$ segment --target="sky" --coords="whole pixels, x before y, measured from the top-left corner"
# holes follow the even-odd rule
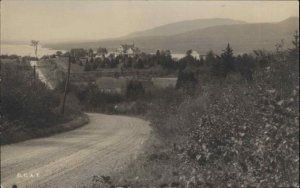
[[[61,1],[40,1],[36,0],[32,1],[17,1],[1,0],[1,41],[27,41],[34,39],[46,42],[60,42],[74,40],[90,40],[112,38],[126,35],[133,32],[148,29],[165,24],[179,21],[203,18],[228,18],[250,22],[275,22],[280,21],[292,16],[299,16],[298,10],[299,6],[297,1],[69,1],[65,0]]]

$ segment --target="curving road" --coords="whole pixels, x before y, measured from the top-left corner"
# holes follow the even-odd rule
[[[56,187],[60,188],[77,187],[81,187],[92,182],[93,175],[108,175],[112,172],[122,168],[135,157],[140,152],[144,142],[149,137],[150,129],[148,122],[137,118],[122,116],[97,114],[95,113],[89,113],[90,123],[83,127],[72,131],[45,138],[31,140],[15,144],[7,145],[1,147],[1,183],[4,188],[11,187],[14,183],[20,187],[26,187],[30,188],[41,187]]]

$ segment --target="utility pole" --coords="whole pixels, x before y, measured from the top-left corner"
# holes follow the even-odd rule
[[[34,64],[33,69],[33,79],[35,83],[36,77],[36,64]]]
[[[68,69],[67,78],[65,86],[63,101],[61,112],[63,115],[64,113],[65,104],[66,100],[67,94],[69,82],[70,76],[71,60],[71,58],[69,54],[68,63]]]

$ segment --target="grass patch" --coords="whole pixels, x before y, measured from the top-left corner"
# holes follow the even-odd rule
[[[178,153],[179,148],[171,143],[161,139],[160,136],[153,132],[145,143],[144,152],[134,159],[123,169],[121,169],[110,176],[105,175],[99,176],[94,176],[93,181],[92,188],[119,187],[129,187],[133,188],[150,187],[195,187],[195,185],[201,181],[203,177],[199,173],[199,169],[194,168],[193,164],[186,162],[182,154]]]
[[[15,125],[11,122],[5,122],[3,126],[3,131],[1,131],[1,145],[3,145],[15,143],[31,139],[49,136],[51,135],[60,133],[78,128],[88,123],[89,122],[89,118],[86,114],[82,114],[71,120],[65,123],[54,125],[50,127],[37,128],[35,127],[27,127],[21,126],[19,122],[18,121]]]

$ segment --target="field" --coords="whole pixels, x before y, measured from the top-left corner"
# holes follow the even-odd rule
[[[100,88],[106,91],[115,91],[118,93],[124,93],[125,88],[127,83],[131,80],[137,80],[141,82],[145,88],[151,88],[156,87],[158,88],[175,87],[177,80],[176,76],[171,74],[166,76],[163,70],[155,68],[147,69],[129,69],[122,71],[118,68],[111,68],[99,69],[96,71],[84,71],[83,66],[80,66],[77,64],[72,63],[71,66],[70,83],[77,85],[81,85],[96,84]],[[52,85],[56,85],[65,80],[67,76],[67,68],[68,64],[67,59],[68,58],[61,57],[57,58],[53,58],[49,60],[44,59],[39,61],[40,69],[44,75],[48,78]]]
[[[151,79],[154,86],[155,87],[161,88],[174,87],[176,86],[177,78],[172,77],[168,78],[156,77]]]

